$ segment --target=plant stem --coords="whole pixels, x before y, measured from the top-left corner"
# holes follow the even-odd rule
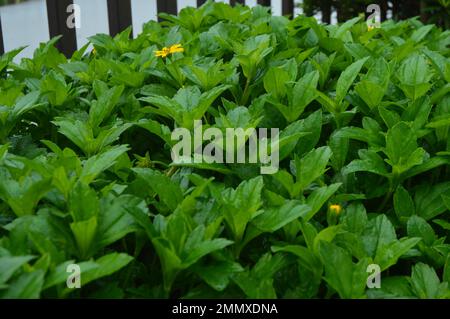
[[[384,198],[382,202],[377,210],[379,212],[384,209],[386,205],[390,199],[395,190],[398,186],[399,184],[399,176],[397,173],[393,172],[393,174],[392,178],[389,179],[389,189]]]
[[[336,112],[334,112],[333,115],[333,117],[335,121],[336,125],[336,129],[340,129],[341,127],[341,122],[340,113]]]
[[[170,177],[175,173],[178,168],[179,167],[173,166],[166,172],[166,176]]]
[[[240,103],[242,105],[246,105],[247,101],[248,101],[249,93],[249,89],[251,78],[249,78],[251,77],[247,78],[243,93]]]
[[[386,194],[382,202],[378,208],[377,211],[380,212],[383,210],[390,199],[392,195],[392,191],[390,189]]]

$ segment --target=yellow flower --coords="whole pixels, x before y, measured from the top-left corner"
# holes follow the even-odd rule
[[[170,49],[169,48],[171,54],[179,52],[184,52],[184,48],[180,45],[182,44],[178,44],[171,46]]]
[[[182,48],[181,44],[175,44],[168,48],[169,47],[165,47],[161,50],[159,50],[155,51],[155,56],[164,58],[171,54],[179,52],[184,52],[184,48]]]
[[[375,26],[371,25],[368,25],[368,31],[372,31],[374,28],[375,30]]]
[[[329,206],[330,210],[330,211],[336,215],[339,215],[340,214],[342,210],[342,206],[338,204],[334,204]]]
[[[97,52],[95,48],[92,49],[92,54],[95,55],[97,54]]]
[[[170,53],[170,49],[166,47],[165,46],[162,50],[156,51],[155,52],[155,56],[158,57],[163,57],[163,58],[167,57]]]

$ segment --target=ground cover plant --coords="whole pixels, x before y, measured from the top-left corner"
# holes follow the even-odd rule
[[[293,19],[271,16],[266,7],[236,7],[210,2],[198,9],[186,8],[177,16],[163,15],[165,22],[148,22],[137,39],[131,39],[129,29],[113,38],[100,34],[89,38],[94,50],[84,47],[68,59],[54,48],[57,37],[39,47],[32,58],[13,63],[17,50],[0,57],[0,298],[225,298],[450,298],[450,261],[448,236],[450,227],[450,93],[449,32],[413,19],[397,22],[385,21],[379,29],[370,29],[362,18],[357,17],[339,25],[320,25],[315,19],[302,16]],[[260,174],[260,163],[204,163],[174,164],[171,158],[171,132],[177,127],[193,128],[194,119],[223,132],[227,128],[279,128],[279,170],[273,174]],[[71,288],[74,265],[79,267],[81,288]],[[380,288],[367,285],[368,277],[380,270]]]

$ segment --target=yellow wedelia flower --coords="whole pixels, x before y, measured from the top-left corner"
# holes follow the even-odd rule
[[[340,214],[342,210],[342,206],[338,204],[334,204],[329,206],[330,210],[330,211],[336,215],[339,215]]]
[[[180,45],[182,44],[175,44],[168,48],[169,47],[165,47],[161,50],[155,51],[155,56],[158,57],[162,57],[164,58],[171,54],[179,52],[184,52],[184,48]]]
[[[178,44],[171,46],[170,49],[169,48],[171,54],[179,52],[184,52],[184,48],[180,45],[182,44]]]

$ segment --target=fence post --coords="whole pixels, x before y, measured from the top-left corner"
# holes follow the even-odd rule
[[[293,17],[294,11],[294,0],[282,0],[282,15],[289,15]]]
[[[238,3],[244,5],[245,5],[245,0],[230,0],[230,5],[234,6]]]
[[[3,55],[4,53],[4,49],[3,36],[2,29],[1,20],[1,16],[0,19],[0,55]]]
[[[77,48],[75,27],[70,28],[67,23],[67,19],[71,13],[66,11],[69,5],[73,5],[73,0],[46,0],[47,11],[50,37],[52,38],[59,35],[62,35],[62,37],[55,46],[67,57],[70,57]]]
[[[110,35],[114,36],[121,32],[127,28],[132,24],[132,20],[131,5],[130,0],[107,0],[108,14],[108,18]]]
[[[271,0],[258,0],[257,2],[259,5],[271,7]]]
[[[158,13],[161,13],[162,12],[174,15],[177,15],[177,1],[175,0],[157,0],[157,9]],[[161,20],[158,16],[158,21],[162,21]]]

